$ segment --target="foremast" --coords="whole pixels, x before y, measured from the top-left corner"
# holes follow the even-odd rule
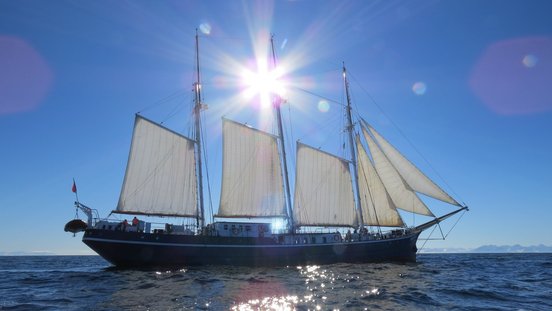
[[[352,120],[352,116],[351,109],[352,111],[349,89],[349,85],[345,65],[343,62],[343,78],[346,96],[347,103],[346,107],[347,124],[346,129],[348,133],[349,146],[350,148],[352,165],[353,167],[353,174],[355,190],[355,207],[358,217],[359,222],[358,227],[363,229],[364,225],[364,222],[361,208],[360,193],[358,176],[357,169],[357,161],[354,140],[354,126]]]
[[[196,154],[198,189],[198,214],[196,219],[196,223],[199,229],[205,226],[204,208],[203,187],[202,161],[201,144],[201,112],[202,108],[200,76],[199,47],[199,41],[198,32],[196,28],[195,44],[196,42],[196,69],[197,79],[194,85],[194,92],[195,96],[194,100],[195,104],[193,109],[195,128],[194,139],[196,142]]]
[[[280,140],[281,146],[282,157],[283,167],[282,165],[283,172],[286,201],[287,206],[286,210],[288,217],[288,225],[291,233],[295,233],[295,227],[292,208],[291,202],[290,187],[287,165],[287,161],[285,149],[285,144],[281,113],[280,106],[282,102],[281,98],[278,94],[274,94],[274,100],[273,105],[276,113],[278,128],[278,135]],[[276,68],[276,56],[274,48],[274,43],[273,36],[271,36],[271,49],[272,55],[273,67]]]

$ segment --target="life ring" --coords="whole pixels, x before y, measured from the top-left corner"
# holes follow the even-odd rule
[[[234,235],[238,235],[238,229],[236,228],[232,228],[232,232]]]
[[[336,234],[334,237],[335,242],[336,241],[339,241],[340,239],[339,235]]]

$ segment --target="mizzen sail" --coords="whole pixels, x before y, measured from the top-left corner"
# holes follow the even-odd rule
[[[356,141],[358,157],[358,172],[359,188],[361,200],[361,208],[365,225],[400,227],[405,226],[397,210],[395,205],[391,199],[368,156],[367,152],[362,145],[358,136]]]
[[[195,171],[194,141],[157,124],[140,116],[136,115],[131,147],[124,180],[117,208],[114,212],[119,213],[142,214],[164,216],[184,216],[193,217],[197,216],[197,182]]]

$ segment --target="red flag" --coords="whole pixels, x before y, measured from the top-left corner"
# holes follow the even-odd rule
[[[76,184],[74,178],[73,181],[72,192],[75,193],[77,192],[77,189]]]

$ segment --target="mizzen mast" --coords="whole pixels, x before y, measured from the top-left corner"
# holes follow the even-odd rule
[[[364,227],[364,222],[361,207],[360,194],[358,178],[357,166],[357,162],[354,141],[354,130],[354,126],[352,120],[351,109],[351,103],[349,91],[349,85],[346,72],[345,64],[343,62],[343,76],[346,95],[347,103],[346,107],[347,125],[346,129],[349,135],[348,136],[352,162],[353,168],[353,173],[356,199],[355,206],[357,212],[359,223],[359,227],[362,228]]]
[[[201,115],[200,115],[202,108],[200,76],[199,49],[199,41],[198,32],[196,28],[195,44],[196,42],[196,61],[197,79],[194,85],[195,102],[194,109],[195,132],[196,150],[197,168],[198,190],[199,209],[197,217],[197,224],[198,228],[203,228],[205,224],[204,209],[202,164],[201,141]]]
[[[274,99],[273,105],[276,112],[278,127],[278,135],[280,139],[281,144],[282,156],[283,168],[284,182],[286,193],[286,200],[287,206],[286,210],[288,215],[289,223],[290,228],[292,233],[295,233],[295,228],[292,209],[291,200],[289,179],[288,175],[287,162],[285,148],[284,135],[282,123],[282,119],[280,107],[282,100],[279,95],[275,94]],[[271,46],[273,65],[275,69],[276,66],[276,57],[274,47],[274,43],[273,36],[271,36]]]

